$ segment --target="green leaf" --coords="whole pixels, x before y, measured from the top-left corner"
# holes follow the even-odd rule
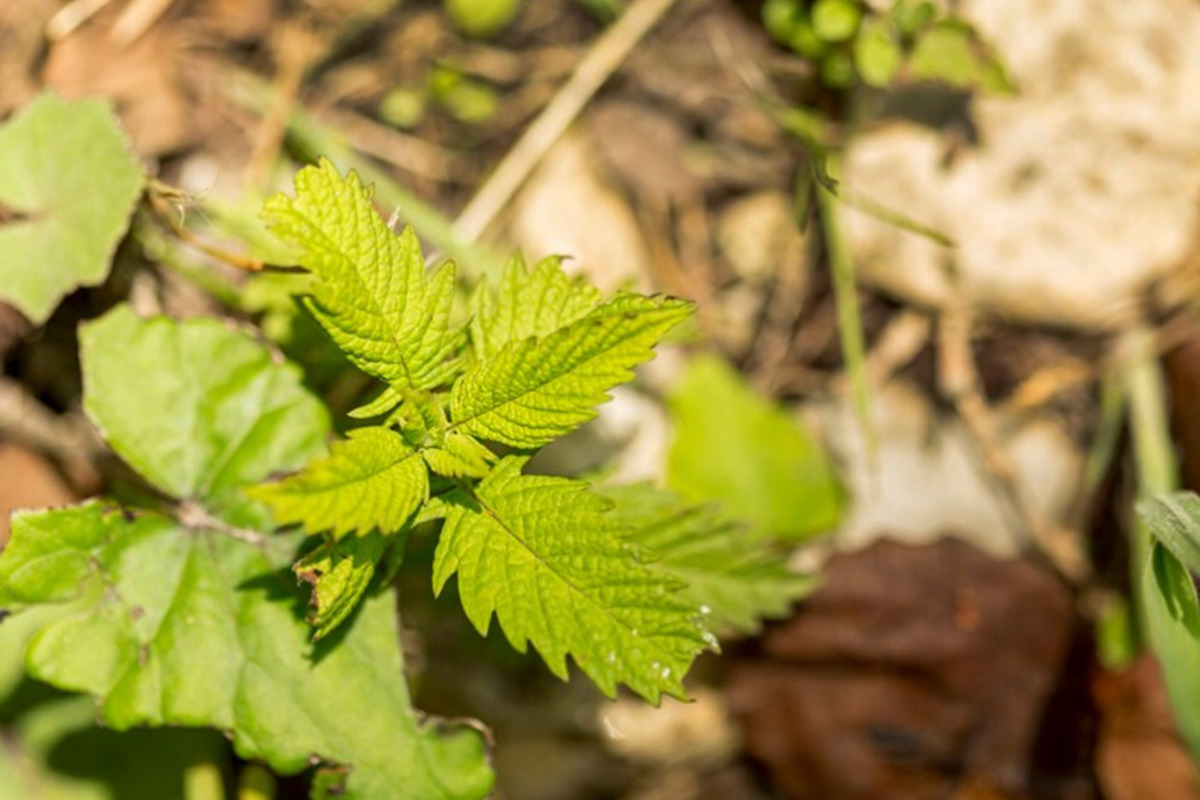
[[[421,454],[430,469],[437,474],[453,478],[480,478],[486,475],[495,459],[494,454],[472,437],[452,431],[447,433],[439,446],[422,450]]]
[[[912,76],[917,79],[938,81],[968,89],[976,88],[1002,95],[1014,94],[1015,88],[1000,60],[969,24],[957,19],[942,19],[918,37],[909,65]]]
[[[800,541],[832,528],[841,516],[845,496],[824,451],[791,414],[754,393],[737,372],[716,356],[694,358],[672,393],[669,404],[675,423],[675,438],[668,455],[667,483],[687,500],[696,503],[719,502],[727,516],[749,523],[756,537]]]
[[[37,325],[45,321],[62,297],[80,285],[97,285],[107,276],[116,247],[124,235],[144,184],[144,173],[132,154],[108,104],[100,100],[67,101],[45,93],[16,114],[0,128],[0,297],[16,306]]]
[[[452,358],[462,341],[461,332],[449,328],[449,315],[454,292],[454,267],[448,263],[429,275],[415,234],[409,227],[397,238],[372,206],[370,190],[364,189],[354,171],[343,179],[331,163],[323,159],[319,165],[303,168],[295,178],[295,198],[277,194],[266,202],[263,212],[277,235],[302,249],[301,264],[316,276],[307,306],[337,344],[357,367],[396,388],[431,388],[443,384],[455,373]]]
[[[721,517],[712,506],[688,506],[674,494],[643,483],[604,488],[603,493],[615,501],[617,517],[632,528],[625,538],[655,556],[654,566],[687,584],[679,595],[705,615],[705,623],[715,630],[755,634],[760,628],[760,619],[787,617],[793,602],[809,594],[815,586],[815,578],[790,570],[786,554],[748,536],[745,526]]]
[[[1137,509],[1139,517],[1148,527],[1152,535],[1165,546],[1188,569],[1200,574],[1200,497],[1190,492],[1176,492],[1163,495],[1139,503]]]
[[[362,536],[376,529],[385,534],[392,534],[402,529],[412,514],[427,497],[429,490],[428,474],[418,452],[408,445],[401,435],[382,427],[368,427],[350,431],[347,439],[335,442],[329,455],[311,462],[300,472],[280,481],[255,487],[248,494],[268,504],[278,524],[300,524],[311,534],[328,532],[335,540],[353,532]]]
[[[350,615],[364,595],[374,575],[376,564],[386,548],[389,540],[378,534],[373,533],[365,536],[353,537],[336,542],[326,541],[293,565],[293,571],[301,581],[313,585],[310,608],[306,621],[315,628],[313,641],[320,640],[342,623]]]
[[[320,781],[348,798],[390,797],[399,785],[416,798],[482,798],[493,781],[474,730],[446,736],[420,724],[410,706],[403,670],[393,592],[371,594],[341,627],[337,646],[309,643],[310,628],[296,613],[304,600],[286,568],[299,546],[299,536],[265,536],[245,525],[264,519],[240,494],[271,467],[293,468],[320,450],[329,423],[319,403],[300,388],[296,370],[273,362],[267,350],[243,335],[211,321],[140,320],[123,308],[84,329],[85,408],[114,439],[114,447],[148,479],[180,499],[176,519],[159,514],[112,510],[96,502],[70,509],[15,516],[11,542],[0,557],[0,607],[44,610],[66,599],[72,581],[79,596],[35,634],[26,657],[30,674],[53,685],[95,695],[108,725],[119,730],[141,724],[207,726],[226,730],[242,757],[265,759],[277,772],[292,773],[306,769],[315,757],[338,768]]]
[[[504,458],[470,497],[464,491],[450,496],[434,563],[434,588],[439,594],[451,576],[457,573],[460,598],[468,618],[481,633],[487,632],[493,612],[512,646],[523,653],[531,641],[555,676],[567,677],[567,654],[610,697],[621,682],[654,703],[663,692],[683,698],[682,678],[699,650],[716,642],[697,625],[698,609],[678,596],[679,583],[641,562],[636,552],[621,540],[625,529],[608,513],[610,502],[589,490],[584,483],[555,477],[521,475],[522,458]]]
[[[577,278],[570,278],[561,267],[562,258],[552,257],[541,260],[531,272],[520,254],[515,254],[508,261],[494,292],[485,282],[480,284],[472,298],[473,317],[470,326],[472,344],[478,358],[493,358],[507,344],[531,337],[544,337],[581,318],[600,304],[602,297],[598,289]]]
[[[857,30],[862,16],[862,11],[856,0],[816,0],[811,9],[812,28],[815,34],[823,41],[831,43],[838,43],[850,40]]]
[[[853,43],[853,53],[855,66],[859,75],[864,83],[870,86],[880,88],[889,86],[900,67],[903,57],[901,48],[886,20],[875,18],[865,23]]]
[[[298,543],[296,536],[276,536],[255,544],[206,527],[188,527],[159,514],[127,515],[94,502],[77,508],[16,515],[10,546],[0,558],[1,605],[12,603],[12,585],[20,585],[18,603],[60,601],[60,580],[35,567],[50,560],[73,565],[80,600],[39,631],[28,648],[27,665],[31,675],[59,687],[95,695],[106,724],[117,731],[141,725],[207,726],[229,731],[239,756],[263,759],[284,775],[306,770],[314,753],[326,762],[352,765],[343,796],[370,799],[392,796],[396,786],[421,798],[481,798],[490,790],[490,772],[481,757],[481,743],[472,731],[447,738],[419,724],[409,704],[402,668],[393,593],[384,591],[367,599],[337,647],[311,649],[307,625],[293,612],[301,598],[285,571]],[[62,542],[42,532],[62,528],[91,533]],[[86,566],[78,567],[77,555],[87,552]],[[14,580],[32,572],[34,579]]]
[[[622,294],[553,334],[507,342],[494,357],[478,361],[454,384],[450,407],[452,426],[475,436],[521,448],[537,447],[559,438],[595,416],[594,407],[608,399],[607,390],[632,378],[632,367],[653,357],[652,347],[660,341],[664,334],[691,313],[691,303],[673,298]]]
[[[119,732],[94,728],[95,708],[90,698],[77,697],[55,697],[26,710],[11,724],[0,728],[5,747],[0,747],[0,782],[5,800],[127,800],[141,798],[187,798],[191,800],[222,800],[224,794],[197,794],[195,776],[205,775],[220,782],[228,750],[216,732],[187,730],[137,731]]]
[[[1179,731],[1195,758],[1200,758],[1200,683],[1200,615],[1195,587],[1192,577],[1170,551],[1159,543],[1154,543],[1141,578],[1141,592],[1144,616],[1153,649],[1159,660]]]
[[[117,454],[166,494],[181,500],[205,499],[207,508],[237,524],[257,524],[261,515],[247,516],[241,487],[264,479],[272,471],[298,468],[311,456],[321,452],[329,421],[323,405],[303,388],[299,371],[290,365],[276,363],[263,346],[214,319],[195,319],[180,323],[164,317],[142,320],[127,306],[120,306],[99,320],[83,325],[80,334],[85,409]]]

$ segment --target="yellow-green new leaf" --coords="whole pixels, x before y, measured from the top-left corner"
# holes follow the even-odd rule
[[[716,643],[699,625],[697,609],[677,596],[682,584],[644,563],[622,537],[623,527],[608,512],[612,503],[589,490],[583,482],[554,477],[521,475],[522,459],[509,457],[501,461],[471,496],[463,492],[448,497],[445,522],[434,561],[434,588],[438,593],[455,573],[465,613],[479,631],[486,634],[493,612],[511,645],[522,653],[531,642],[554,674],[565,679],[567,655],[610,697],[620,682],[655,703],[663,692],[683,698],[682,679],[698,651]]]
[[[441,386],[455,373],[451,358],[463,340],[461,331],[450,329],[449,317],[454,291],[454,268],[448,264],[428,274],[417,238],[410,227],[397,237],[372,206],[370,194],[353,171],[345,178],[326,160],[301,170],[295,178],[295,198],[277,194],[266,202],[263,213],[278,236],[302,248],[301,264],[315,275],[308,307],[355,366],[395,387],[420,389]]]
[[[354,532],[363,536],[374,529],[389,535],[403,528],[409,518],[428,497],[429,487],[427,470],[419,454],[398,434],[382,426],[351,430],[347,439],[334,443],[329,456],[314,460],[298,473],[280,481],[255,487],[250,494],[268,504],[278,524],[301,524],[310,534],[328,533],[335,539]]]
[[[311,584],[312,590],[306,621],[314,627],[313,640],[318,641],[338,627],[357,606],[368,588],[375,573],[376,565],[387,546],[389,540],[376,532],[365,536],[351,537],[335,542],[326,541],[295,563],[292,569],[300,581]]]
[[[691,303],[675,298],[622,294],[574,322],[546,336],[509,341],[494,356],[477,362],[454,385],[450,406],[452,427],[479,437],[521,448],[539,447],[562,436],[595,416],[595,407],[608,399],[607,391],[631,379],[633,367],[653,357],[653,348],[669,330],[691,314]]]
[[[506,344],[533,336],[544,337],[581,318],[601,303],[601,292],[579,278],[572,278],[563,271],[560,257],[550,257],[538,262],[531,271],[520,254],[514,254],[507,263],[496,288],[481,283],[472,298],[471,341],[478,358],[494,357]]]
[[[480,478],[486,475],[495,459],[495,455],[487,448],[470,436],[452,431],[446,434],[440,445],[422,450],[422,455],[431,470],[440,475],[453,478]]]

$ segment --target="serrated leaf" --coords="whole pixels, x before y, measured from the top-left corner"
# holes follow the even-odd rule
[[[472,298],[472,317],[470,328],[472,344],[479,358],[492,358],[508,343],[531,337],[544,337],[579,319],[598,306],[602,299],[600,291],[580,279],[569,277],[561,267],[561,257],[550,257],[542,260],[530,271],[521,255],[517,252],[507,263],[495,290],[484,283],[480,284]]]
[[[451,426],[475,436],[521,448],[537,447],[559,438],[595,416],[595,406],[607,400],[610,389],[631,379],[633,367],[653,357],[652,349],[666,333],[691,313],[691,303],[674,298],[622,294],[571,324],[543,337],[510,341],[493,357],[476,362],[454,385],[450,404]]]
[[[757,633],[762,619],[786,617],[793,602],[807,595],[816,586],[814,577],[790,570],[787,555],[750,536],[744,525],[721,517],[713,506],[688,506],[673,494],[644,483],[605,488],[603,493],[616,502],[616,516],[631,528],[626,538],[656,557],[653,565],[687,584],[680,596],[701,610],[706,625],[719,632]]]
[[[301,471],[285,479],[253,488],[247,493],[269,505],[276,522],[283,525],[300,523],[311,534],[328,533],[336,539],[352,533],[364,535],[376,529],[388,535],[402,529],[412,514],[429,495],[428,474],[418,452],[408,445],[402,436],[384,427],[368,427],[350,431],[347,439],[335,442],[328,456],[314,460]]]
[[[373,533],[365,536],[353,537],[336,542],[325,542],[299,560],[293,567],[293,571],[301,581],[311,585],[310,611],[305,620],[314,627],[313,641],[320,640],[330,633],[348,617],[363,597],[374,575],[376,564],[386,548],[389,540],[378,534]]]
[[[501,461],[470,497],[465,492],[448,497],[445,522],[434,559],[434,588],[439,594],[451,576],[457,574],[459,592],[466,615],[481,633],[486,633],[493,612],[511,645],[522,653],[531,642],[554,674],[565,679],[567,655],[610,697],[620,682],[655,703],[663,692],[683,698],[682,678],[697,653],[712,642],[697,622],[697,609],[677,596],[678,582],[640,562],[636,552],[622,541],[623,527],[607,512],[612,505],[581,482],[554,477],[521,475],[522,459],[510,457]]]
[[[387,414],[403,402],[404,398],[404,393],[386,385],[381,392],[373,398],[348,412],[348,416],[355,419],[369,419]]]
[[[45,93],[16,114],[0,128],[0,297],[13,304],[36,324],[44,322],[63,296],[82,285],[97,285],[107,276],[116,247],[126,230],[144,183],[144,175],[107,103],[97,100],[67,101]]]
[[[694,358],[668,399],[675,426],[675,437],[668,455],[667,484],[692,503],[718,502],[728,516],[748,523],[757,537],[799,541],[830,529],[840,517],[845,498],[828,459],[818,444],[793,416],[753,392],[737,372],[716,356]]]
[[[454,292],[454,267],[448,263],[429,275],[416,236],[409,227],[397,238],[372,206],[370,190],[364,188],[354,171],[343,179],[331,163],[323,159],[319,165],[303,168],[295,178],[295,198],[277,194],[266,202],[263,212],[277,235],[303,249],[302,265],[316,275],[308,307],[337,344],[360,369],[397,388],[433,388],[446,382],[455,372],[451,358],[462,341],[461,332],[449,328],[449,315]]]
[[[495,457],[493,453],[473,438],[464,434],[449,432],[444,437],[440,445],[422,450],[422,456],[431,470],[440,475],[453,478],[481,478],[487,474]]]
[[[204,498],[207,508],[239,524],[255,524],[260,516],[245,517],[243,486],[264,479],[272,471],[298,468],[311,456],[322,452],[329,421],[323,405],[303,388],[299,371],[290,365],[275,363],[268,351],[248,336],[234,332],[216,319],[195,319],[180,323],[165,317],[142,320],[123,304],[97,321],[82,325],[80,333],[85,410],[118,455],[165,493],[180,500]]]
[[[268,467],[296,467],[320,448],[328,421],[316,400],[302,391],[296,371],[272,362],[267,350],[243,335],[208,321],[141,320],[120,309],[84,330],[85,407],[107,431],[117,430],[125,440],[118,451],[159,486],[180,490],[179,520],[160,515],[112,511],[95,502],[71,509],[16,516],[11,542],[0,556],[0,607],[55,608],[73,580],[80,596],[40,629],[31,643],[26,663],[33,675],[54,685],[95,695],[111,728],[145,725],[201,725],[226,730],[243,757],[264,759],[280,773],[300,772],[317,759],[336,764],[346,781],[338,796],[368,799],[393,796],[397,786],[413,796],[462,800],[486,796],[492,779],[476,732],[461,732],[448,739],[419,723],[408,703],[392,592],[368,596],[353,619],[343,624],[336,647],[308,643],[309,626],[295,612],[304,602],[286,568],[299,545],[299,536],[266,536],[245,525],[262,518],[240,492]],[[194,437],[201,454],[179,449],[182,466],[165,458],[178,438]],[[161,420],[174,420],[178,434]]]
[[[61,600],[61,579],[34,568],[34,579],[19,579],[46,559],[73,565],[69,571],[78,580],[79,601],[36,633],[26,657],[31,675],[61,688],[94,694],[106,724],[117,731],[143,725],[207,726],[229,731],[236,750],[243,758],[262,758],[283,775],[306,770],[314,754],[326,761],[352,766],[343,796],[368,799],[393,796],[397,786],[421,798],[481,798],[490,790],[490,773],[481,757],[481,743],[472,731],[447,740],[419,724],[408,704],[391,591],[368,597],[338,646],[314,650],[307,642],[309,627],[293,612],[301,598],[285,571],[298,545],[297,535],[272,537],[256,545],[204,527],[187,528],[157,513],[132,518],[94,502],[76,508],[16,515],[10,545],[0,557],[0,607]],[[73,536],[68,542],[41,534],[61,528],[90,531],[90,537]]]

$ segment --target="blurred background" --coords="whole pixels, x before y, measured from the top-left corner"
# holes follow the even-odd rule
[[[291,300],[295,275],[243,273],[229,256],[271,261],[279,255],[256,219],[261,200],[319,154],[375,183],[380,212],[413,225],[435,257],[455,257],[470,280],[486,279],[516,247],[533,259],[557,253],[601,288],[667,292],[697,301],[697,318],[589,426],[538,455],[539,470],[664,483],[689,500],[715,503],[814,579],[764,627],[747,624],[688,678],[693,703],[608,700],[580,676],[565,685],[495,635],[481,641],[450,598],[430,599],[427,551],[412,554],[401,577],[406,647],[416,705],[431,714],[481,719],[494,733],[499,797],[508,800],[1157,800],[1200,798],[1196,769],[1178,735],[1157,662],[1144,649],[1130,601],[1130,528],[1139,476],[1150,468],[1134,442],[1169,435],[1165,471],[1200,489],[1200,340],[1196,320],[1200,162],[1200,5],[1193,0],[961,0],[53,0],[0,0],[0,119],[44,92],[111,100],[139,159],[180,204],[140,209],[104,282],[77,290],[43,321],[0,301],[0,542],[12,509],[70,503],[107,485],[112,461],[81,412],[76,326],[126,298],[143,312],[226,316],[259,323],[336,411],[349,410],[368,387]],[[93,704],[20,678],[20,653],[0,647],[0,799],[16,800],[223,798],[307,797],[307,776],[276,779],[237,758],[217,732],[111,732],[94,726]]]

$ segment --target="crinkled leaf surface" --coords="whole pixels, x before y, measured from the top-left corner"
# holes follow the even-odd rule
[[[472,297],[471,341],[477,357],[492,358],[508,343],[530,337],[546,336],[584,316],[598,305],[602,299],[599,290],[578,278],[571,278],[562,270],[560,257],[543,258],[531,271],[520,254],[515,254],[506,265],[496,288],[481,283]]]
[[[668,456],[667,483],[687,500],[695,503],[719,502],[727,516],[750,523],[753,535],[797,541],[828,530],[839,520],[845,497],[824,451],[792,415],[754,393],[737,372],[714,355],[693,359],[668,400],[675,423],[675,437]]]
[[[652,349],[669,330],[691,314],[691,303],[673,298],[623,294],[549,335],[509,341],[495,356],[478,361],[454,384],[450,407],[452,424],[462,431],[482,438],[522,448],[538,447],[559,438],[595,416],[595,407],[607,400],[610,389],[631,379],[633,367],[653,357]]]
[[[329,456],[313,461],[298,473],[280,481],[256,487],[249,493],[268,504],[279,524],[301,523],[308,532],[315,534],[327,532],[336,539],[351,533],[364,535],[376,529],[384,533],[394,533],[403,528],[411,515],[427,497],[429,490],[428,473],[420,454],[408,445],[398,433],[383,427],[371,427],[352,430],[346,439],[335,443]]]
[[[641,562],[622,538],[623,527],[608,512],[612,503],[589,490],[585,483],[561,478],[520,474],[523,459],[511,457],[502,460],[472,494],[451,495],[434,561],[434,587],[439,593],[451,576],[457,573],[460,598],[467,616],[481,633],[486,633],[494,612],[509,642],[522,653],[531,641],[554,674],[565,679],[567,654],[610,697],[620,682],[655,703],[663,692],[683,697],[682,678],[697,653],[713,640],[698,624],[698,609],[678,596],[679,582]]]
[[[48,93],[31,102],[0,128],[0,297],[13,304],[37,324],[46,320],[61,298],[79,286],[99,284],[108,273],[113,254],[126,229],[144,183],[144,175],[108,105],[100,100],[66,101]]]
[[[85,405],[96,421],[115,438],[114,444],[149,481],[202,510],[181,522],[156,513],[131,514],[93,502],[76,508],[18,515],[8,547],[0,557],[0,607],[10,609],[68,601],[61,616],[43,625],[30,644],[26,662],[32,675],[60,687],[94,694],[107,724],[118,729],[145,724],[208,726],[227,730],[242,756],[264,759],[279,772],[300,772],[315,758],[348,767],[343,797],[368,798],[480,798],[490,790],[491,776],[478,735],[472,730],[445,736],[419,723],[409,704],[398,637],[394,593],[380,592],[366,599],[335,641],[311,645],[301,592],[286,570],[299,544],[297,535],[254,538],[252,531],[230,527],[254,516],[239,494],[245,482],[257,480],[270,468],[293,468],[321,450],[328,423],[316,400],[304,394],[294,369],[272,363],[266,351],[244,335],[207,321],[140,320],[122,308],[84,330]],[[169,458],[178,436],[164,420],[173,420],[194,438],[205,457],[182,450]],[[146,370],[139,397],[107,373],[112,369],[136,386],[136,367]],[[221,381],[210,373],[224,370],[240,378]]]
[[[367,591],[375,572],[376,564],[386,548],[388,540],[376,532],[364,536],[347,538],[338,542],[325,541],[295,564],[292,569],[300,580],[313,585],[307,622],[314,627],[313,636],[314,641],[322,639],[348,618]]]
[[[429,275],[416,236],[409,227],[398,238],[372,206],[370,191],[364,188],[354,172],[344,179],[330,162],[324,161],[300,171],[295,178],[295,198],[277,194],[266,202],[263,211],[275,234],[302,249],[301,264],[315,275],[309,309],[357,367],[397,388],[433,388],[445,382],[454,374],[452,356],[463,339],[460,331],[450,329],[449,318],[454,291],[454,269],[448,264]]]
[[[215,319],[196,319],[181,323],[162,317],[143,321],[127,306],[121,306],[99,320],[83,326],[80,332],[85,409],[113,449],[144,477],[168,495],[183,500],[200,500],[213,512],[241,523],[242,487],[263,479],[272,471],[299,468],[309,456],[322,452],[328,428],[328,415],[321,403],[302,387],[300,371],[289,365],[275,363],[267,350],[246,335],[236,333]]]
[[[486,475],[495,459],[494,454],[483,445],[470,436],[452,431],[445,435],[440,445],[422,450],[422,455],[432,471],[443,476],[464,478],[469,477],[480,478]]]
[[[604,494],[616,501],[616,516],[632,528],[627,538],[656,556],[655,566],[687,584],[680,596],[701,609],[707,624],[721,632],[756,633],[760,628],[760,619],[786,617],[793,602],[808,594],[816,586],[814,577],[790,570],[786,553],[748,535],[745,526],[721,517],[713,506],[688,506],[673,494],[643,483],[604,489]]]

